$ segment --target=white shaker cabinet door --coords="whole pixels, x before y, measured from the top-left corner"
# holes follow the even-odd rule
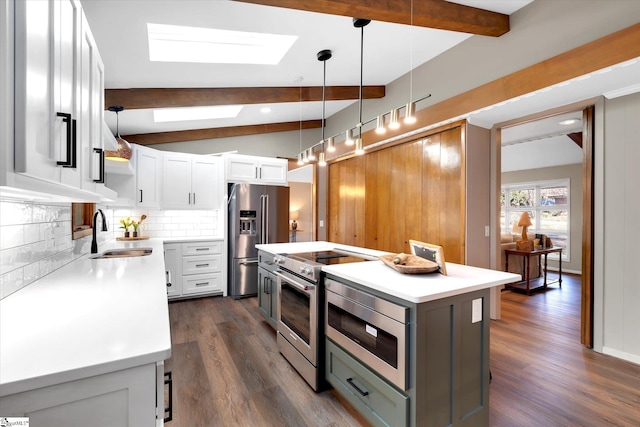
[[[152,207],[157,208],[160,204],[160,179],[161,157],[157,150],[144,147],[136,146],[136,206],[141,207]]]
[[[21,1],[15,3],[15,46],[15,171],[39,178],[81,189],[81,175],[78,167],[77,124],[79,105],[78,60],[81,9],[79,3],[71,0],[59,0],[47,2]]]
[[[168,209],[189,209],[192,205],[191,182],[191,159],[189,155],[181,154],[168,154],[164,153],[163,158],[162,203],[163,208]]]
[[[191,185],[193,209],[212,209],[219,208],[221,192],[222,192],[221,183],[219,178],[220,172],[220,164],[218,158],[206,156],[197,156],[192,159],[192,181]]]

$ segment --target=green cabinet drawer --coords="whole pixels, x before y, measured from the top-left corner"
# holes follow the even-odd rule
[[[370,422],[375,426],[408,426],[409,397],[401,393],[327,338],[326,345],[326,373],[327,381]]]

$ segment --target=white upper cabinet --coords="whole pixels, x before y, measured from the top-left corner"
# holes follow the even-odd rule
[[[136,168],[136,174],[135,179],[136,183],[135,202],[138,207],[156,208],[160,207],[160,194],[161,154],[156,150],[141,146],[135,145]]]
[[[15,171],[39,178],[81,189],[81,174],[78,166],[77,123],[79,111],[79,90],[78,67],[81,12],[79,3],[69,0],[58,0],[45,2],[21,1],[15,4]]]
[[[14,37],[12,61],[14,65],[13,84],[14,89],[13,146],[13,163],[0,178],[2,184],[17,190],[59,196],[60,200],[91,201],[104,201],[114,195],[101,184],[101,142],[104,83],[104,68],[79,1],[75,0],[52,0],[48,1],[14,1]]]
[[[179,153],[163,153],[162,208],[181,209],[212,209],[219,208],[222,192],[220,176],[220,159],[215,157],[183,154]]]
[[[285,159],[240,155],[233,154],[224,156],[226,165],[226,180],[229,182],[243,182],[267,184],[278,185],[287,185],[287,181],[288,161]]]

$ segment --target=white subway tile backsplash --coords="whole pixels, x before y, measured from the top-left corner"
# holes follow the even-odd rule
[[[0,201],[0,299],[5,297],[54,271],[90,251],[92,237],[88,236],[77,240],[72,240],[71,224],[71,204],[53,203],[41,204],[32,202]],[[119,220],[126,217],[139,221],[142,215],[147,215],[138,232],[143,236],[162,238],[178,237],[223,236],[222,212],[213,210],[115,209],[101,208],[107,217],[108,232],[97,231],[98,247],[123,234]]]

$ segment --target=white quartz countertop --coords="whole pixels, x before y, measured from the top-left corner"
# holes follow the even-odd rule
[[[520,276],[515,274],[451,263],[446,263],[448,276],[437,273],[416,275],[402,274],[385,265],[382,261],[362,262],[338,264],[321,267],[323,271],[413,303],[421,303],[465,293],[515,282],[520,280]],[[337,249],[342,249],[369,255],[379,256],[389,253],[380,251],[322,241],[314,242],[285,243],[256,245],[256,248],[275,254],[284,253],[296,253]]]
[[[170,329],[164,271],[163,238],[131,242],[113,242],[99,247],[99,253],[112,248],[152,248],[152,255],[131,258],[91,259],[91,254],[85,255],[0,301],[0,396],[6,395],[164,360],[170,357],[171,351]]]
[[[446,263],[447,277],[439,273],[421,274],[402,274],[387,266],[381,261],[371,261],[367,262],[340,264],[322,267],[323,271],[413,303],[422,303],[514,282],[519,281],[521,276],[515,274],[451,263]]]

